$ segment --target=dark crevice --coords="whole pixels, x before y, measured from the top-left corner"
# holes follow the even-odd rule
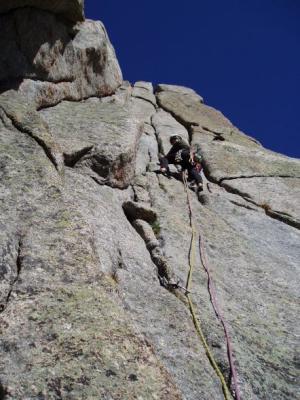
[[[56,18],[56,19],[60,20],[63,24],[69,25],[71,31],[71,28],[76,28],[76,24],[75,20],[78,21],[82,22],[82,19],[78,20],[77,16],[74,21],[63,14],[53,13],[53,11],[34,6],[35,5],[22,5],[24,6],[20,6],[12,8],[6,11],[1,11],[1,16],[10,16],[14,14],[17,10],[30,8],[39,11],[46,13],[54,14]],[[78,7],[79,11],[80,7]],[[69,34],[71,33],[70,31]]]
[[[153,123],[153,121],[154,113],[151,117],[151,126],[153,127],[157,143],[158,147],[158,158],[161,156],[159,155],[164,153],[163,152],[162,143],[158,136],[158,134]]]
[[[33,133],[32,134],[31,130],[24,127],[22,123],[18,121],[14,118],[8,114],[4,108],[0,106],[0,107],[5,114],[11,121],[14,127],[19,131],[23,133],[27,134],[37,142],[43,149],[46,155],[54,166],[56,170],[59,170],[60,168],[56,159],[52,152],[51,148],[47,145],[47,143]]]
[[[99,185],[101,186],[106,185],[108,185],[108,183],[106,179],[102,178],[99,176],[90,175],[90,178]]]
[[[18,244],[17,254],[16,263],[16,275],[15,277],[10,284],[10,288],[6,297],[5,303],[3,304],[1,304],[0,313],[4,312],[6,309],[10,300],[12,292],[13,292],[15,285],[19,279],[21,273],[22,267],[22,258],[21,254],[23,245],[22,238],[20,238]],[[0,399],[1,400],[1,396]]]
[[[51,80],[47,79],[40,79],[35,77],[29,76],[28,77],[24,76],[21,78],[26,79],[28,79],[33,81],[36,82],[46,83],[55,84],[67,83],[71,83],[75,82],[75,78],[74,77],[70,78],[66,78],[54,79]]]
[[[24,52],[21,45],[22,41],[21,36],[19,32],[19,28],[17,22],[16,16],[14,14],[13,17],[13,23],[16,35],[16,44],[17,48],[26,61],[29,67],[32,63],[31,60],[29,58],[25,52],[24,54]]]
[[[66,166],[73,168],[76,164],[78,162],[79,162],[82,157],[83,157],[93,149],[93,146],[89,146],[71,154],[67,154],[65,153],[63,154],[64,158],[64,162]]]
[[[223,137],[224,133],[222,131],[220,132],[212,129],[205,126],[201,126],[201,128],[205,131],[209,132],[215,135],[215,138],[212,140],[219,140],[223,141],[227,140]],[[254,138],[241,132],[240,131],[241,136],[242,136],[255,143],[260,146],[262,146],[261,143]],[[237,129],[233,126],[229,129],[231,129],[230,134],[231,136],[234,132],[234,129]]]
[[[138,211],[138,204],[136,204],[136,213],[134,213],[134,208],[128,208],[128,202],[123,203],[123,210],[126,217],[130,223],[143,240],[148,251],[152,261],[157,268],[158,279],[161,286],[162,286],[180,298],[180,290],[185,290],[183,286],[184,284],[173,272],[164,255],[161,246],[161,228],[157,216],[149,221],[148,215],[142,215],[140,211]]]
[[[212,193],[211,186],[210,188],[210,184],[211,183],[207,182],[207,186],[206,184],[208,192],[211,193]]]
[[[222,132],[220,132],[213,130],[212,129],[205,126],[202,126],[202,129],[208,132],[212,133],[216,135],[222,135]]]
[[[27,131],[19,127],[18,129],[24,133],[26,133],[30,135],[43,149],[46,155],[52,163],[57,171],[58,169],[59,171],[59,166],[56,159],[52,153],[51,149],[43,140],[38,137],[34,135],[29,131]]]
[[[98,99],[100,100],[104,98],[111,97],[116,94],[116,91],[120,88],[120,84],[114,91],[110,91],[101,95],[96,95],[84,96],[77,99],[72,98],[74,97],[67,96],[52,103],[47,104],[37,107],[37,111],[42,111],[42,110],[55,107],[64,101],[67,101],[75,103],[79,103],[92,98]]]
[[[213,141],[225,141],[225,139],[223,135],[223,133],[216,131],[213,130],[207,127],[203,126],[202,125],[202,129],[205,131],[212,133],[214,136]]]
[[[256,202],[252,199],[246,194],[238,190],[227,185],[219,185],[223,188],[229,193],[231,193],[237,195],[241,197],[246,201],[264,210],[265,214],[270,217],[274,219],[278,220],[284,223],[297,229],[300,229],[300,221],[298,220],[293,219],[293,217],[286,213],[273,210],[272,209],[268,204],[261,204]]]
[[[287,224],[297,229],[300,229],[300,222],[299,220],[295,220],[287,216],[286,213],[277,212],[277,211],[270,209],[265,209],[265,211],[266,215],[274,219],[278,220]]]
[[[256,205],[254,201],[251,198],[249,194],[243,192],[238,189],[232,187],[225,184],[226,185],[222,185],[220,182],[219,186],[226,190],[229,193],[231,193],[239,196],[243,198],[243,199]]]
[[[300,179],[300,177],[296,176],[288,175],[264,175],[258,174],[256,175],[242,175],[234,177],[224,177],[220,179],[219,179],[218,183],[222,184],[221,183],[227,180],[245,179],[258,178],[285,178]]]
[[[122,206],[125,214],[127,218],[131,224],[137,219],[142,220],[146,222],[151,225],[154,224],[157,220],[157,214],[153,209],[141,204],[138,202],[129,201],[125,201]]]
[[[5,400],[5,399],[7,395],[7,391],[2,384],[0,380],[0,400]]]
[[[233,200],[229,200],[231,203],[240,207],[250,210],[257,211],[256,209],[248,205],[244,204],[238,202]]]
[[[152,161],[152,158],[151,153],[148,149],[148,161],[146,167],[146,172],[149,172],[150,170],[150,165]]]
[[[131,187],[133,194],[133,200],[134,202],[138,202],[138,197],[136,192],[135,187],[132,183],[131,185]]]
[[[150,151],[148,148],[148,154],[149,162],[150,164],[153,160],[152,161],[152,156]]]
[[[138,95],[135,95],[131,94],[131,97],[143,100],[149,103],[155,108],[158,106],[155,104],[150,100]]]
[[[215,138],[214,136],[213,141],[225,141],[225,138],[221,135],[215,135]]]

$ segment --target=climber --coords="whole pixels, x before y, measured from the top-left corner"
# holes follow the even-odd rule
[[[191,150],[189,145],[183,140],[181,136],[177,135],[172,135],[170,138],[170,142],[172,146],[170,150],[166,156],[160,158],[160,171],[168,176],[170,176],[169,164],[181,165],[182,171],[187,170],[188,174],[188,179],[191,183],[190,188],[198,192],[202,191],[203,187],[202,178],[200,173],[202,169],[201,162],[201,158],[198,152]]]

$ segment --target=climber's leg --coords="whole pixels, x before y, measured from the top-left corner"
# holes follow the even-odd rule
[[[193,167],[188,170],[190,179],[195,182],[195,191],[196,189],[198,193],[199,192],[203,190],[203,181],[201,175],[197,169],[196,167]]]

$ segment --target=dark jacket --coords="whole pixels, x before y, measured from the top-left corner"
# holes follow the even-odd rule
[[[160,160],[161,167],[166,168],[169,174],[169,169],[168,164],[174,164],[181,165],[182,170],[188,170],[188,176],[189,180],[194,180],[198,183],[202,183],[202,179],[200,174],[201,168],[200,164],[196,165],[193,163],[191,163],[190,156],[190,149],[189,145],[184,142],[178,142],[180,143],[175,143],[165,157],[162,157]]]
[[[185,165],[187,161],[187,163],[188,163],[190,156],[190,149],[189,145],[182,141],[183,142],[176,143],[173,145],[165,157],[168,161],[168,163],[173,164],[182,164],[183,161]]]

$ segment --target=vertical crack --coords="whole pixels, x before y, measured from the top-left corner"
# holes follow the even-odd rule
[[[0,305],[0,313],[4,312],[6,309],[10,300],[13,291],[16,284],[19,279],[21,273],[22,267],[22,257],[21,253],[22,253],[23,242],[22,238],[20,238],[18,244],[17,254],[16,263],[16,275],[15,277],[10,284],[10,288],[6,298],[5,303]],[[0,399],[1,400],[1,396]]]
[[[160,158],[160,154],[163,154],[162,145],[161,141],[159,139],[157,131],[153,122],[154,114],[151,117],[151,125],[154,131],[155,137],[157,142],[158,148],[158,155],[157,153],[158,159]]]
[[[7,391],[2,384],[0,380],[0,400],[5,400],[7,393]]]
[[[13,112],[6,110],[5,106],[0,105],[0,108],[4,113],[10,120],[15,128],[19,131],[23,133],[27,134],[37,142],[41,146],[45,153],[48,158],[54,166],[57,171],[61,171],[63,168],[63,158],[62,153],[58,144],[54,140],[49,131],[47,126],[45,126],[39,115],[35,112],[28,112],[20,118],[18,115]],[[38,125],[38,131],[35,126],[35,125]]]
[[[171,267],[168,263],[162,251],[159,239],[161,227],[156,214],[153,210],[146,208],[132,202],[125,202],[123,205],[123,210],[128,220],[143,240],[153,262],[157,268],[158,278],[161,285],[173,293],[178,289],[184,287],[179,285],[180,281],[173,272]]]

